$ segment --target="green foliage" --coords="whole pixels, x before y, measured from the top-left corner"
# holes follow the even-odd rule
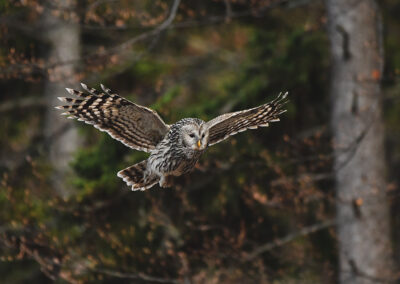
[[[166,91],[163,95],[159,97],[155,103],[150,106],[153,109],[157,111],[161,111],[165,108],[166,108],[172,104],[174,99],[179,96],[180,92],[180,86],[178,85],[176,86],[175,86]]]

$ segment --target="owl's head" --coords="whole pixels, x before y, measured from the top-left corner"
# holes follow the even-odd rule
[[[181,131],[181,136],[184,147],[200,151],[204,150],[208,146],[209,132],[205,126],[205,122],[199,119],[193,119],[188,121],[182,126]]]

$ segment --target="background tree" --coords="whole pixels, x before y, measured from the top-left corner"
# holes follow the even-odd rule
[[[385,177],[386,172],[385,165],[383,125],[382,116],[382,93],[380,85],[383,68],[383,49],[381,16],[375,1],[327,1],[332,58],[332,80],[331,84],[332,112],[331,124],[333,131],[335,161],[334,164],[337,198],[338,238],[339,244],[340,283],[375,283],[379,278],[390,279],[392,266],[390,232],[390,224]]]
[[[80,142],[77,128],[66,121],[54,112],[54,106],[57,105],[57,97],[62,97],[65,93],[65,83],[74,86],[78,86],[78,77],[76,73],[76,66],[79,61],[80,55],[80,34],[79,19],[78,14],[74,12],[76,9],[74,1],[65,0],[57,2],[48,1],[43,11],[42,20],[42,28],[44,40],[48,42],[50,46],[47,59],[48,65],[55,64],[55,66],[48,69],[49,73],[45,83],[44,92],[47,104],[47,108],[44,129],[48,147],[48,156],[53,168],[51,180],[54,188],[62,195],[68,195],[70,190],[67,189],[67,176],[71,174],[71,169],[69,164],[73,158],[74,152],[78,149]],[[53,7],[54,3],[59,6]]]

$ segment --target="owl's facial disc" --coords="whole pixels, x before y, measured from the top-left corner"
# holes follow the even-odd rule
[[[183,128],[183,142],[185,146],[192,149],[192,150],[196,150],[200,151],[205,149],[207,147],[208,139],[208,134],[207,132],[197,125],[189,125]]]

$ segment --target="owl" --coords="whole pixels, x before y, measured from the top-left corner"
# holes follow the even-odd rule
[[[150,153],[149,158],[120,171],[117,175],[121,178],[134,190],[144,190],[150,188],[158,183],[162,187],[171,187],[173,176],[179,176],[191,171],[206,148],[222,141],[233,135],[248,129],[255,129],[259,127],[267,127],[269,123],[279,121],[278,116],[285,112],[283,106],[286,102],[287,93],[278,95],[275,99],[270,102],[254,108],[223,114],[207,122],[197,118],[184,118],[171,125],[166,124],[154,110],[141,106],[119,96],[101,84],[102,91],[91,88],[82,83],[82,87],[87,93],[67,88],[68,93],[79,98],[60,97],[57,99],[68,104],[55,107],[64,111],[62,115],[90,124],[102,131],[106,132],[112,137],[133,149]]]

